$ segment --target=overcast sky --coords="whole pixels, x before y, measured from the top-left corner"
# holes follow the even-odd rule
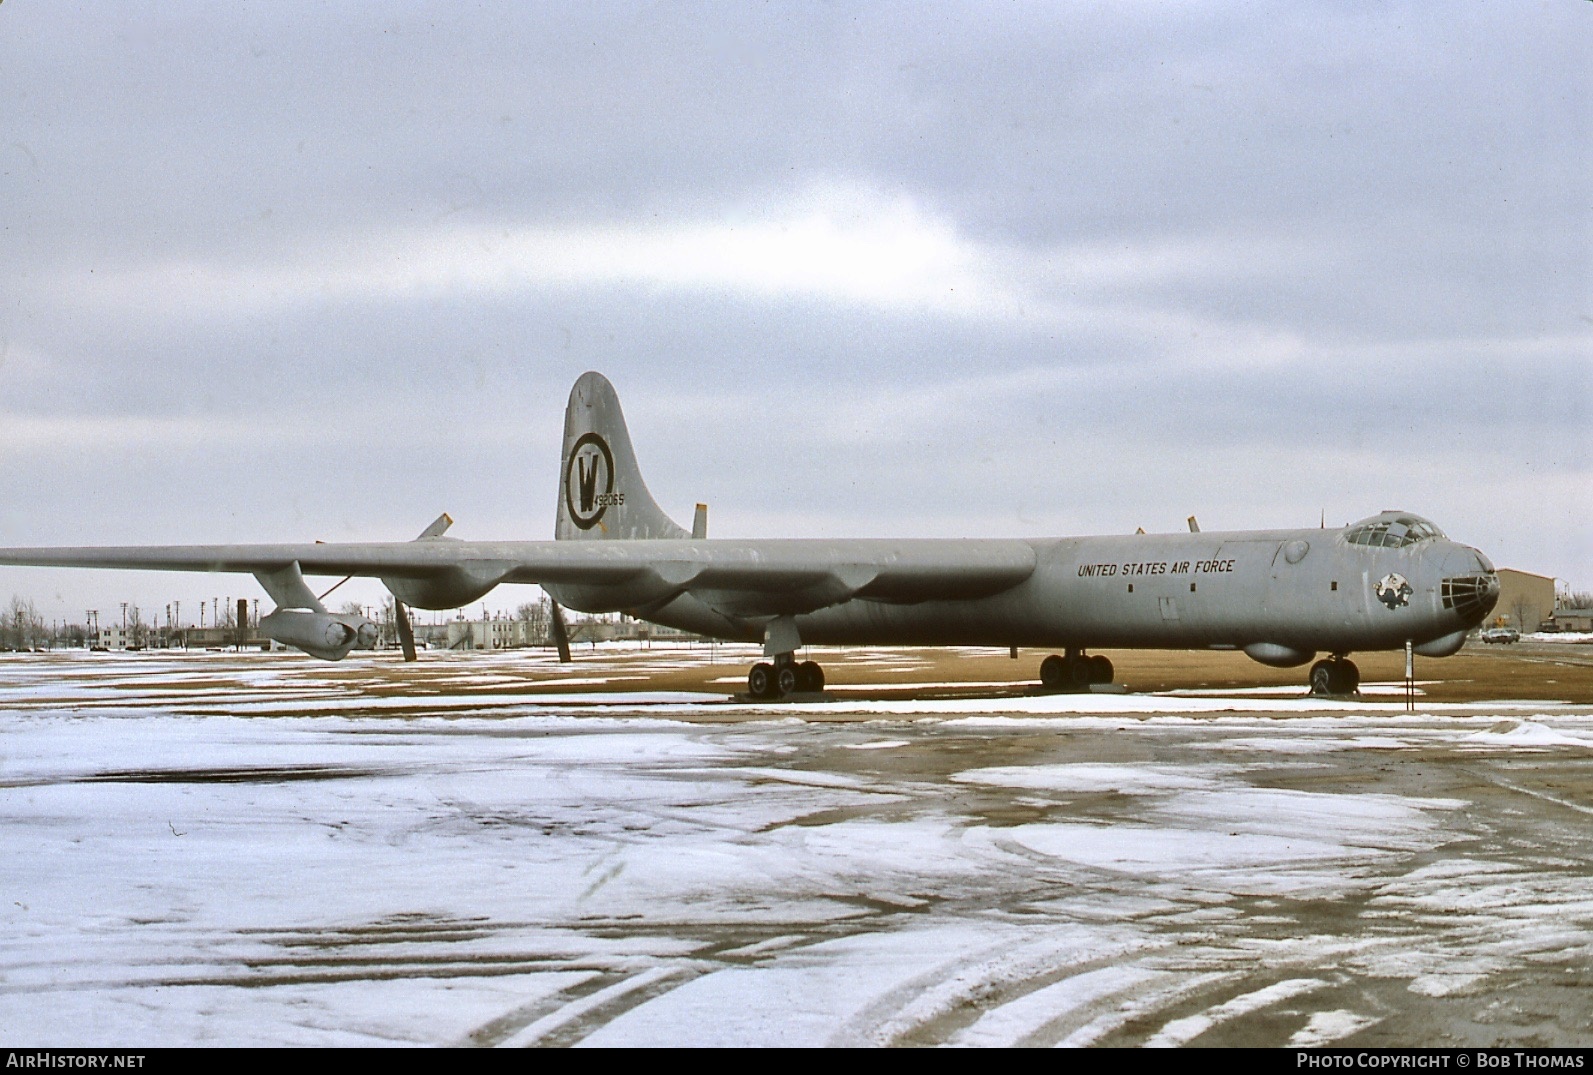
[[[1342,523],[1392,507],[1419,512],[1500,562],[1593,589],[1593,7],[1574,0],[1498,3],[751,4],[58,3],[0,3],[0,545],[406,539],[447,509],[461,538],[551,537],[563,404],[581,371],[602,370],[618,387],[652,492],[681,521],[707,500],[713,536],[1029,536],[1176,530],[1194,513],[1206,530]],[[261,595],[252,579],[0,570],[0,598],[30,596],[47,617],[138,604]],[[508,608],[535,592],[505,587],[487,601]]]

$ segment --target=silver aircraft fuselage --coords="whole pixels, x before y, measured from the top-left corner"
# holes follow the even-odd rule
[[[1034,572],[1017,586],[991,596],[905,603],[856,599],[794,617],[802,640],[817,644],[900,644],[1096,648],[1235,649],[1271,645],[1299,651],[1340,653],[1402,648],[1406,642],[1450,653],[1492,607],[1492,565],[1475,549],[1438,537],[1399,548],[1370,547],[1347,542],[1347,528],[1025,540],[1035,559]],[[650,622],[725,637],[761,638],[757,631],[727,632],[725,617],[686,593],[660,606],[629,609]],[[579,589],[560,593],[575,608],[586,611]],[[611,611],[616,594],[608,596],[590,611]],[[845,559],[847,542],[836,542],[832,555]]]

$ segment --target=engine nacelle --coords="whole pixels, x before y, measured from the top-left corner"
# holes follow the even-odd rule
[[[484,578],[477,574],[460,568],[453,568],[424,579],[382,578],[382,582],[397,599],[409,607],[438,611],[462,607],[483,597],[498,585],[497,576]]]
[[[1413,652],[1417,655],[1428,657],[1446,657],[1457,653],[1465,643],[1468,634],[1467,630],[1462,630],[1413,646]]]
[[[262,634],[271,639],[325,660],[341,660],[357,643],[364,648],[374,647],[378,637],[377,624],[362,616],[291,608],[277,610],[262,618],[259,625]]]
[[[1302,665],[1312,660],[1315,656],[1315,651],[1307,651],[1276,643],[1252,643],[1242,648],[1245,654],[1255,661],[1274,667],[1287,668]]]

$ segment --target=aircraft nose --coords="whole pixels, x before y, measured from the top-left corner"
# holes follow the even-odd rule
[[[1479,623],[1494,609],[1499,597],[1499,579],[1490,560],[1477,549],[1451,543],[1442,560],[1441,600],[1444,608],[1455,612],[1469,626]]]

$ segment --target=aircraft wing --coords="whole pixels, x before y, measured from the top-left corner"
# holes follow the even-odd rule
[[[0,565],[272,574],[294,564],[306,575],[356,576],[444,583],[470,590],[510,582],[601,588],[638,598],[615,607],[632,607],[690,591],[738,615],[782,615],[811,611],[855,598],[901,603],[989,596],[1019,584],[1033,573],[1038,557],[1031,543],[1014,540],[675,540],[484,542],[435,538],[404,542],[0,549]]]

